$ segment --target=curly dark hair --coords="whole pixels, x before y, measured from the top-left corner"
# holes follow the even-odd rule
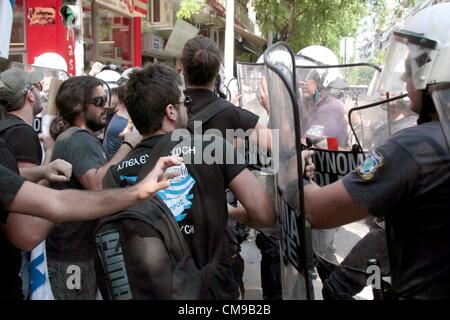
[[[161,63],[147,65],[143,70],[135,72],[131,75],[127,85],[128,94],[125,100],[125,105],[134,125],[141,134],[150,134],[161,128],[164,115],[164,111],[167,105],[174,104],[177,108],[181,93],[180,87],[182,84],[179,75],[172,69],[166,65]]]
[[[55,99],[55,103],[60,116],[61,116],[58,121],[64,121],[68,123],[57,127],[59,128],[67,128],[74,125],[76,117],[81,113],[86,111],[94,89],[99,86],[103,86],[103,82],[96,78],[89,76],[77,76],[68,79],[62,83],[58,91]],[[63,131],[53,133],[57,136]]]
[[[57,138],[62,132],[71,127],[71,126],[65,119],[60,116],[57,116],[51,123],[49,127],[49,133],[53,140],[56,140]]]
[[[185,45],[182,54],[181,60],[183,67],[184,76],[188,84],[199,85],[204,85],[209,83],[215,79],[219,72],[222,59],[221,54],[217,46],[213,41],[206,37],[200,35],[189,40]]]

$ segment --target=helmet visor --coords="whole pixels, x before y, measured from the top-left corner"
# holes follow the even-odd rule
[[[405,31],[395,31],[391,37],[390,46],[385,65],[383,69],[382,76],[380,84],[379,91],[393,91],[400,92],[405,91],[406,87],[405,85],[407,80],[410,79],[414,89],[418,90],[425,89],[435,60],[437,55],[436,42]]]

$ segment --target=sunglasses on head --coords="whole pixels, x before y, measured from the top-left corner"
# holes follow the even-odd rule
[[[92,104],[95,106],[100,107],[105,107],[106,104],[108,100],[107,96],[96,96],[98,97],[93,97],[90,102]]]
[[[186,107],[190,107],[189,106],[192,102],[192,100],[190,96],[185,96],[185,97],[184,101],[178,101],[180,102],[173,104],[176,105],[181,104],[183,103]]]
[[[39,82],[32,84],[27,84],[23,90],[23,94],[25,94],[34,87],[35,88],[39,91],[42,91],[43,89],[42,84]]]

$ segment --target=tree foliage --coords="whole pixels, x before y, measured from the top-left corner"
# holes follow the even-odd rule
[[[192,16],[200,12],[203,8],[205,4],[205,0],[181,0],[180,2],[180,6],[176,14],[177,18],[185,19],[186,20],[190,20]]]
[[[278,39],[288,42],[292,46],[295,51],[310,45],[323,45],[338,53],[341,38],[347,36],[354,36],[357,29],[359,19],[367,13],[367,5],[368,1],[360,0],[255,0],[255,6],[257,17],[264,33],[272,32],[278,35]]]

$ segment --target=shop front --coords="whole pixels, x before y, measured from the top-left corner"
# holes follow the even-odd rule
[[[9,59],[0,66],[3,70],[10,63],[14,61],[27,64],[35,64],[38,59],[48,53],[59,55],[65,61],[64,68],[71,76],[89,71],[92,63],[98,61],[107,64],[113,64],[124,67],[133,66],[140,66],[142,62],[141,35],[141,29],[142,17],[147,17],[148,5],[148,0],[78,0],[82,10],[82,23],[80,29],[71,30],[64,26],[59,12],[64,0],[15,0]]]
[[[129,0],[83,0],[83,37],[84,59],[85,70],[88,70],[93,62],[97,61],[107,64],[113,64],[124,67],[136,66],[140,66],[142,62],[141,18],[147,16],[148,4],[148,0],[137,0],[133,1]]]

